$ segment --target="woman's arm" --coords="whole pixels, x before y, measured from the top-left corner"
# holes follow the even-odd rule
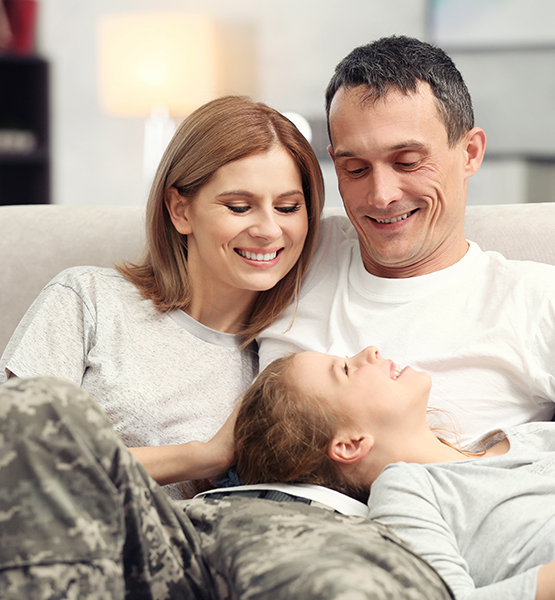
[[[136,459],[141,462],[151,476],[161,485],[196,479],[209,479],[225,473],[234,461],[233,432],[238,410],[237,406],[217,434],[208,442],[193,441],[177,445],[130,448]]]
[[[0,369],[4,372],[0,377],[0,381],[12,374],[21,378],[47,374],[64,378],[79,386],[82,384],[87,348],[94,325],[90,314],[84,307],[82,299],[70,286],[71,269],[60,274],[45,287],[27,311],[10,339],[0,361]]]

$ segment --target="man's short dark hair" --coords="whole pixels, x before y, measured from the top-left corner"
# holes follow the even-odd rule
[[[330,134],[330,106],[335,95],[340,88],[352,88],[360,86],[366,86],[368,93],[363,100],[378,100],[394,89],[406,94],[416,92],[420,82],[428,83],[436,99],[437,109],[447,131],[449,144],[453,147],[474,125],[474,116],[470,95],[462,76],[449,56],[440,48],[417,39],[403,36],[392,36],[380,39],[370,44],[357,47],[338,64],[326,91],[326,111],[328,134]]]

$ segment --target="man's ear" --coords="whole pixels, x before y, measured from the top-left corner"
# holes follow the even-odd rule
[[[345,434],[340,434],[334,438],[328,449],[328,453],[332,460],[345,464],[355,464],[364,458],[370,451],[374,444],[373,436],[367,435],[356,437]]]
[[[486,148],[486,135],[483,129],[479,127],[475,127],[466,134],[465,139],[466,149],[465,147],[466,157],[466,173],[469,177],[475,174],[481,166]]]
[[[335,164],[335,158],[333,148],[332,144],[328,145],[327,150],[333,163]]]
[[[164,199],[166,206],[175,229],[182,234],[187,235],[193,232],[188,217],[188,208],[190,203],[182,196],[179,193],[175,187],[171,187],[165,192]]]

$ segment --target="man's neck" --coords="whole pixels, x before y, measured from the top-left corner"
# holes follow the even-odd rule
[[[447,268],[459,262],[466,254],[470,244],[463,238],[447,246],[443,246],[424,258],[413,262],[407,261],[406,264],[402,262],[390,265],[386,264],[379,264],[370,257],[366,256],[361,247],[362,258],[366,270],[371,274],[377,277],[391,279],[399,279],[408,278],[430,274]]]

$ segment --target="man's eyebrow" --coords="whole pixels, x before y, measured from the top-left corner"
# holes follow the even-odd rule
[[[402,142],[393,146],[388,149],[391,151],[395,151],[407,149],[423,149],[427,148],[427,145],[419,141],[415,140],[407,140],[409,141]]]
[[[415,140],[407,140],[394,145],[387,148],[385,152],[393,152],[401,150],[413,149],[418,150],[426,149],[427,145],[419,141]],[[357,158],[360,156],[356,153],[348,150],[340,150],[334,153],[335,158]]]

